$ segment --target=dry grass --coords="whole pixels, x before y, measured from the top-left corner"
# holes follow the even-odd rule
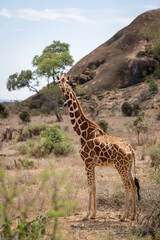
[[[17,169],[21,169],[19,172],[19,186],[27,188],[16,200],[16,208],[14,209],[15,223],[18,218],[17,213],[18,213],[17,209],[22,208],[29,203],[33,196],[35,195],[39,185],[37,182],[36,177],[47,168],[49,167],[48,159],[55,164],[57,171],[60,172],[67,170],[68,174],[65,180],[65,183],[70,185],[72,190],[68,199],[77,203],[77,208],[70,217],[62,218],[60,220],[61,233],[72,240],[87,239],[85,240],[110,239],[133,239],[128,237],[127,236],[128,228],[136,225],[136,222],[131,223],[130,221],[122,223],[119,222],[118,215],[120,215],[123,206],[124,198],[124,191],[122,182],[117,172],[114,168],[97,168],[96,171],[97,195],[98,207],[97,219],[94,221],[82,222],[81,219],[83,218],[87,208],[88,198],[88,192],[86,176],[84,164],[79,155],[80,144],[79,140],[70,123],[70,118],[66,115],[63,117],[64,121],[60,125],[70,136],[73,140],[76,151],[67,157],[56,157],[53,153],[47,158],[34,158],[28,159],[33,161],[34,165],[34,169],[25,169],[18,165],[18,159],[24,157],[19,155],[18,154],[18,147],[22,144],[15,141],[3,142],[1,150],[2,154],[7,155],[1,157],[2,164],[6,170],[8,181],[11,181],[16,175]],[[105,118],[110,126],[108,134],[127,139],[130,142],[134,142],[136,144],[136,134],[131,131],[129,133],[126,124],[133,122],[134,117],[127,118],[120,116],[118,112],[116,115]],[[146,143],[144,140],[144,146],[136,146],[136,151],[137,160],[136,163],[138,177],[142,186],[142,191],[146,189],[150,186],[149,172],[148,170],[150,166],[150,159],[143,154]],[[45,215],[50,205],[50,201],[44,189],[41,189],[38,193],[36,203],[32,206],[28,212],[28,217],[32,218],[40,214]],[[32,116],[30,124],[50,124],[55,122],[56,120],[55,116]],[[18,116],[11,116],[7,119],[4,119],[0,126],[1,130],[9,125],[11,127],[18,128],[24,126],[19,121]],[[150,141],[154,136],[155,131],[158,137],[158,127],[157,123],[153,124],[153,115],[151,118],[151,112],[148,111],[147,121],[150,126],[148,134],[148,139],[145,141]],[[53,187],[51,181],[47,186],[49,189]],[[48,226],[48,233],[50,230],[50,226]],[[99,198],[101,199],[101,203],[99,202]]]

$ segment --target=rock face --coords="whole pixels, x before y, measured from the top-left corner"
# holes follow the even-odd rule
[[[155,68],[156,62],[154,59],[147,56],[144,53],[148,45],[152,45],[156,38],[157,38],[158,34],[153,34],[153,32],[157,32],[160,28],[160,9],[159,9],[146,12],[137,17],[132,23],[118,32],[110,39],[101,45],[89,54],[83,58],[76,64],[72,68],[68,73],[70,77],[70,83],[74,86],[77,84],[84,84],[84,86],[91,88],[94,93],[100,93],[106,90],[117,88],[121,88],[133,85],[143,81],[144,77],[144,72],[148,74]]]

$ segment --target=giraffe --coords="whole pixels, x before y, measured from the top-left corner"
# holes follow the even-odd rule
[[[136,189],[137,187],[138,198],[140,201],[139,188],[139,183],[137,178],[133,179],[131,173],[132,162],[134,161],[134,172],[135,170],[135,154],[133,149],[129,143],[125,140],[107,135],[99,126],[91,121],[86,117],[74,92],[68,83],[66,74],[64,75],[61,74],[60,80],[58,76],[57,78],[59,81],[59,86],[65,97],[67,102],[70,118],[73,128],[77,133],[79,135],[81,144],[80,155],[85,164],[85,168],[87,175],[87,179],[89,192],[88,207],[87,213],[83,220],[87,220],[91,213],[91,208],[93,208],[91,219],[96,217],[96,194],[95,171],[95,167],[100,166],[110,166],[114,165],[120,176],[124,184],[125,190],[125,204],[124,213],[121,220],[125,220],[125,218],[128,218],[129,212],[129,197],[130,191],[132,194],[132,212],[131,219],[134,220],[136,215]]]

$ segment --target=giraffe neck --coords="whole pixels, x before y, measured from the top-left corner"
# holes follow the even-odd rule
[[[101,131],[102,131],[99,127],[99,126],[95,124],[88,119],[83,112],[83,111],[77,98],[74,92],[68,84],[68,86],[66,90],[65,95],[64,93],[67,102],[70,116],[71,122],[75,131],[76,131],[78,135],[84,137],[82,138],[86,138],[87,134],[87,131],[92,128],[93,129],[97,128],[98,129]]]

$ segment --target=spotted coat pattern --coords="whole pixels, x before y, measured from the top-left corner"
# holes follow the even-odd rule
[[[125,140],[118,138],[109,136],[101,130],[99,126],[89,120],[84,114],[81,107],[79,102],[74,92],[71,87],[67,83],[66,76],[61,76],[60,82],[59,86],[64,93],[68,106],[70,118],[74,129],[80,137],[81,145],[80,155],[85,164],[89,189],[89,194],[88,209],[86,217],[83,219],[88,219],[91,210],[92,200],[93,196],[93,211],[92,218],[96,218],[96,196],[95,173],[95,166],[110,166],[114,165],[116,169],[120,175],[125,187],[125,192],[126,196],[125,201],[125,206],[123,218],[124,220],[128,215],[128,211],[129,193],[132,192],[132,219],[134,219],[136,214],[136,202],[135,198],[136,188],[135,184],[131,175],[131,170],[133,159],[135,168],[135,156],[133,148]]]

